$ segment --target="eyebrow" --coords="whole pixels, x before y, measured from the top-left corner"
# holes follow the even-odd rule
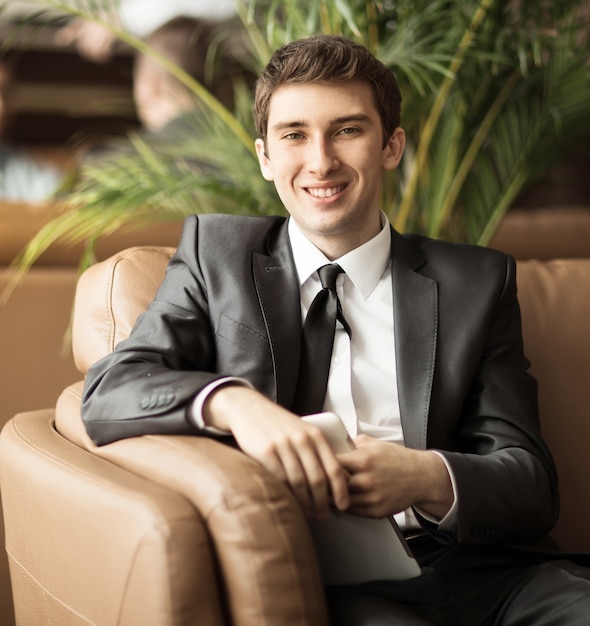
[[[337,126],[343,124],[354,122],[365,122],[369,120],[369,116],[363,113],[358,113],[334,118],[329,122],[329,126]],[[304,128],[308,126],[308,122],[304,119],[300,120],[278,122],[271,127],[272,131],[280,132],[285,130],[292,129]]]

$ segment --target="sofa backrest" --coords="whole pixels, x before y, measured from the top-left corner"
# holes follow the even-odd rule
[[[531,362],[531,370],[539,384],[539,405],[542,432],[554,456],[558,470],[561,499],[561,514],[553,535],[563,549],[590,550],[590,534],[586,524],[590,511],[590,456],[587,449],[590,438],[590,405],[586,393],[590,388],[590,258],[542,261],[523,261],[518,264],[517,280],[522,314],[525,351]]]
[[[163,279],[167,265],[174,251],[171,247],[139,246],[126,249],[101,262],[92,266],[82,274],[78,282],[75,299],[72,327],[73,356],[76,366],[82,374],[86,374],[92,364],[112,351],[118,343],[129,335],[138,315],[147,308]]]

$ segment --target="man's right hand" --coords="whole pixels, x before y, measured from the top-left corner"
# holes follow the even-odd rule
[[[210,394],[203,407],[203,417],[205,424],[232,433],[241,449],[289,486],[292,490],[306,515],[320,518],[328,516],[330,503],[344,511],[349,505],[347,475],[339,463],[322,431],[317,427],[303,421],[296,415],[286,410],[249,387],[234,385],[224,385]]]

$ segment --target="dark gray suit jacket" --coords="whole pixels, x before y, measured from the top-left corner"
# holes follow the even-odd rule
[[[519,308],[517,303],[514,260],[498,252],[480,247],[445,243],[418,236],[403,236],[392,230],[393,289],[397,368],[402,423],[406,445],[420,449],[431,448],[441,450],[454,470],[460,504],[453,538],[470,543],[530,542],[542,537],[554,524],[558,511],[555,470],[551,457],[539,434],[535,382],[527,371],[529,365],[523,353]],[[130,338],[89,370],[83,400],[83,418],[90,436],[99,444],[148,433],[198,434],[187,418],[187,408],[196,394],[214,379],[228,375],[244,377],[266,395],[289,409],[293,403],[300,356],[301,322],[298,283],[284,218],[209,215],[187,218],[180,244],[154,302],[138,321]]]

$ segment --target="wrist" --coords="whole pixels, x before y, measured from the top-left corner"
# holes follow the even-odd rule
[[[446,464],[441,456],[435,452],[431,451],[421,451],[420,456],[421,456],[419,468],[420,474],[422,478],[422,488],[420,498],[414,505],[436,518],[443,519],[452,507],[454,500],[454,492],[451,478]]]
[[[202,406],[202,414],[204,425],[211,427],[227,432],[233,432],[232,423],[235,419],[239,419],[243,416],[247,409],[247,404],[252,395],[259,395],[254,389],[246,384],[240,384],[239,382],[231,381],[214,389],[208,396]]]

